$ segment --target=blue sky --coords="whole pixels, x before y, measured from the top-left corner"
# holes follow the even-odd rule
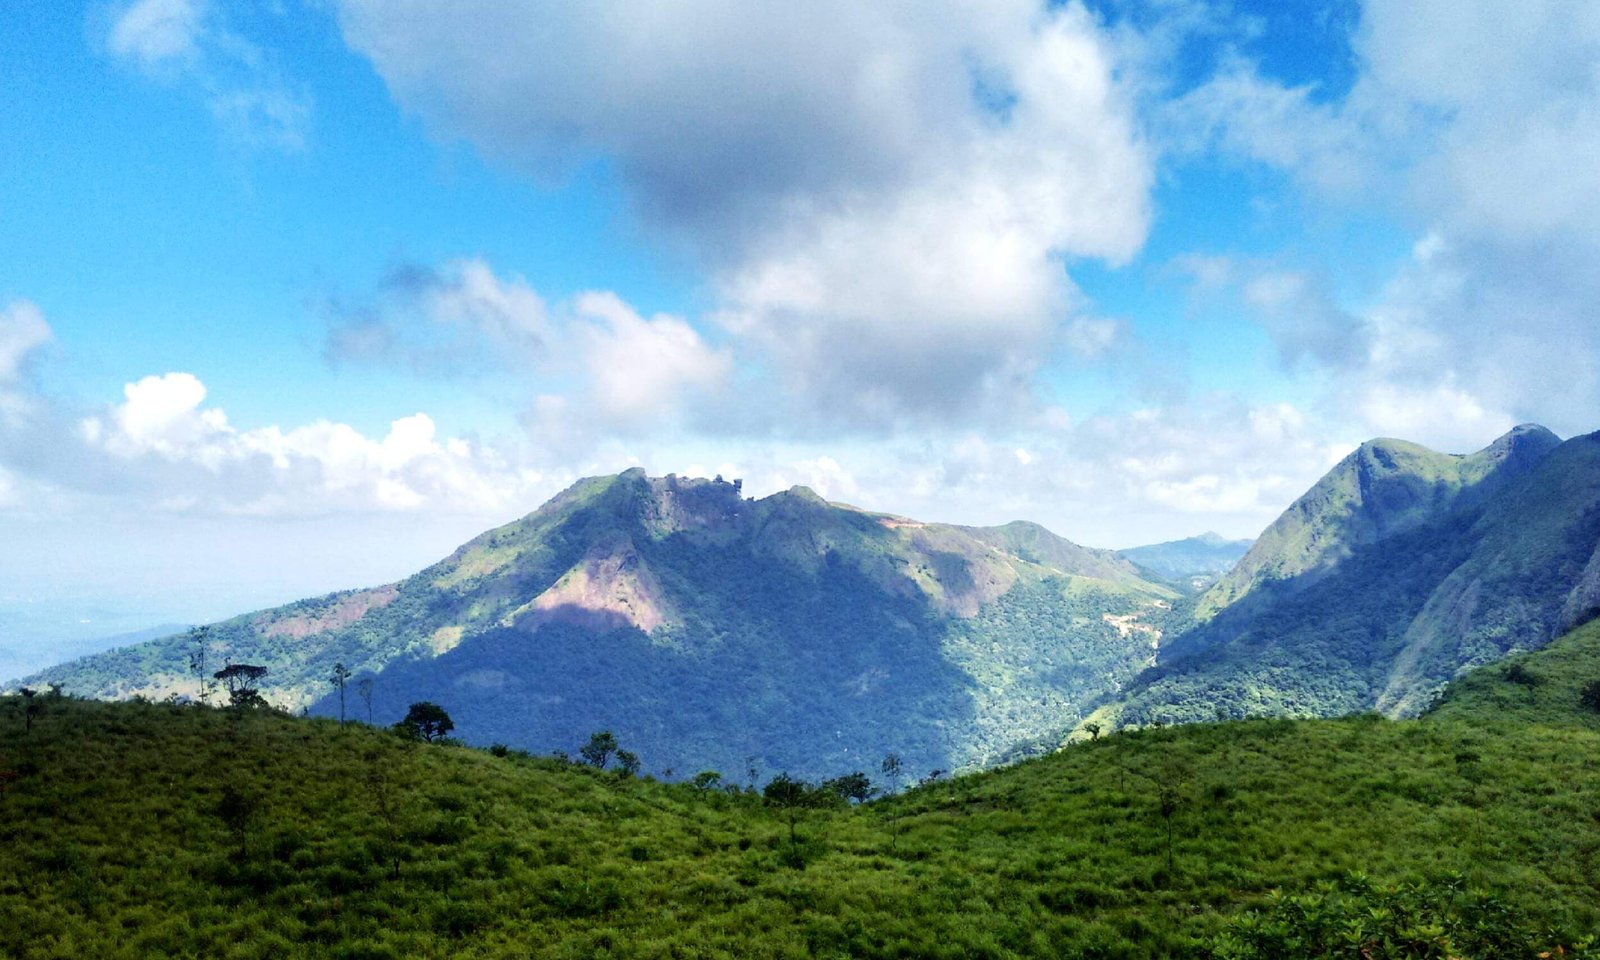
[[[576,477],[642,465],[654,473],[733,473],[758,495],[803,482],[832,498],[921,517],[981,523],[1028,517],[1089,545],[1122,546],[1203,532],[1252,536],[1353,444],[1385,434],[1464,452],[1529,419],[1568,435],[1598,426],[1600,153],[1600,16],[1585,2],[1222,2],[1215,0],[790,5],[693,0],[619,4],[123,1],[23,5],[0,32],[0,536],[25,545],[0,562],[0,674],[55,657],[82,639],[157,622],[193,620],[410,573],[485,526],[523,514]]]

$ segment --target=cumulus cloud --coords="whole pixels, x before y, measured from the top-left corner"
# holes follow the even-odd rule
[[[542,474],[521,468],[493,449],[466,439],[440,437],[432,419],[422,412],[395,420],[383,437],[369,437],[347,424],[320,421],[288,429],[276,426],[241,429],[231,424],[222,408],[205,406],[207,389],[192,373],[175,372],[144,378],[125,387],[123,402],[79,422],[78,432],[87,456],[102,455],[116,459],[128,484],[144,483],[163,509],[186,511],[282,515],[427,509],[466,513],[492,512],[520,504],[530,489],[548,485]]]
[[[671,240],[687,244],[710,269],[725,329],[767,356],[791,392],[836,424],[845,415],[867,424],[1015,411],[1051,334],[1079,304],[1064,263],[1077,256],[1122,261],[1141,247],[1148,224],[1151,166],[1100,28],[1078,3],[1048,9],[1033,0],[987,4],[754,4],[709,0],[682,5],[458,4],[350,2],[339,7],[347,41],[371,59],[399,101],[445,136],[465,138],[493,156],[547,177],[602,159],[619,174],[643,220]]]
[[[649,422],[676,411],[686,393],[702,393],[716,389],[726,381],[733,366],[730,352],[710,348],[693,327],[679,317],[659,314],[646,319],[612,293],[587,293],[577,298],[572,309],[585,324],[580,334],[592,399],[607,418],[626,423]]]
[[[104,43],[112,56],[168,83],[193,86],[227,137],[242,147],[300,150],[305,148],[314,107],[306,85],[293,81],[269,50],[249,40],[230,25],[223,12],[205,0],[135,0],[115,10]]]

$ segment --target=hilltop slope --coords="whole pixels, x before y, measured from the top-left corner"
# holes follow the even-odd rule
[[[1084,549],[1029,523],[988,529],[925,523],[828,503],[802,487],[754,501],[729,482],[647,477],[638,470],[581,481],[527,517],[477,537],[444,560],[397,584],[325,597],[235,618],[210,628],[211,658],[267,665],[269,701],[324,714],[338,710],[327,680],[338,661],[373,683],[373,718],[392,722],[416,699],[443,703],[468,741],[571,751],[595,730],[611,728],[644,756],[649,769],[687,775],[701,768],[802,772],[873,767],[891,749],[921,768],[953,768],[994,761],[1019,741],[1038,738],[1075,719],[1081,706],[1115,689],[1148,664],[1173,591],[1142,579],[1134,565],[1108,551]],[[181,636],[64,664],[30,679],[94,697],[193,695],[197,690]],[[353,685],[346,693],[346,712],[367,715]]]
[[[1242,721],[1120,734],[1011,767],[942,782],[873,804],[804,811],[791,847],[784,815],[748,794],[656,783],[525,757],[402,742],[381,730],[263,712],[50,700],[25,734],[18,697],[0,703],[0,811],[0,956],[24,958],[157,956],[306,957],[1081,957],[1252,960],[1312,955],[1378,955],[1381,938],[1465,960],[1526,960],[1555,955],[1590,960],[1576,940],[1600,928],[1600,825],[1592,815],[1600,783],[1600,729],[1575,719],[1574,707],[1500,723],[1474,688],[1423,720]],[[1345,953],[1318,953],[1301,937],[1314,920]],[[1537,662],[1555,696],[1557,668]]]

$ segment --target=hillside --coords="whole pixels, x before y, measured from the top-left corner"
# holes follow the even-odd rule
[[[1262,715],[1317,716],[1376,709],[1391,715],[1415,715],[1452,677],[1516,651],[1538,648],[1597,609],[1594,586],[1600,537],[1600,433],[1550,446],[1551,437],[1536,428],[1519,428],[1482,452],[1455,458],[1385,441],[1367,444],[1340,464],[1275,522],[1232,572],[1198,600],[1195,625],[1175,630],[1156,667],[1097,712],[1096,722],[1129,724]]]
[[[1191,584],[1208,584],[1231,570],[1248,551],[1255,541],[1249,539],[1229,540],[1213,532],[1208,532],[1199,536],[1120,550],[1118,555],[1166,579]]]
[[[1489,669],[1474,676],[1425,719],[1254,720],[1117,734],[1010,767],[936,783],[887,800],[801,811],[792,845],[786,815],[746,792],[659,783],[521,755],[406,742],[382,730],[258,711],[48,699],[26,733],[19,698],[0,699],[0,955],[20,958],[247,957],[1083,957],[1254,960],[1292,956],[1449,956],[1472,960],[1597,956],[1578,939],[1600,928],[1599,730],[1564,693],[1599,663],[1600,633],[1589,627],[1528,662],[1550,681],[1536,688],[1536,714],[1504,721],[1501,697],[1527,694]]]
[[[447,704],[464,739],[480,745],[501,742],[542,752],[574,749],[594,730],[611,729],[638,748],[652,771],[682,775],[704,767],[807,773],[870,765],[891,749],[920,767],[951,769],[993,762],[1019,742],[1045,737],[1147,666],[1174,593],[1110,551],[1085,549],[1030,523],[980,529],[933,524],[828,503],[802,487],[759,500],[744,499],[736,483],[646,476],[639,470],[581,481],[527,517],[473,539],[449,557],[403,582],[249,614],[209,627],[207,673],[229,660],[268,667],[264,694],[273,704],[329,716],[339,709],[328,679],[339,661],[355,672],[344,698],[350,716],[369,716],[359,685],[371,680],[371,718],[390,723],[415,699]],[[197,696],[189,638],[178,635],[45,670],[27,681],[97,698]]]

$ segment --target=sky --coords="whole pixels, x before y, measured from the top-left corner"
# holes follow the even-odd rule
[[[1568,436],[1600,428],[1600,5],[1584,0],[1293,0],[634,2],[100,0],[14,6],[0,22],[0,543],[0,677],[45,665],[123,630],[206,619],[413,573],[485,528],[525,514],[577,478],[642,466],[653,474],[738,476],[755,496],[803,484],[834,500],[930,520],[984,524],[1031,518],[1080,543],[1116,548],[1202,533],[1252,537],[1354,445],[1384,435],[1465,453],[1530,420]]]

